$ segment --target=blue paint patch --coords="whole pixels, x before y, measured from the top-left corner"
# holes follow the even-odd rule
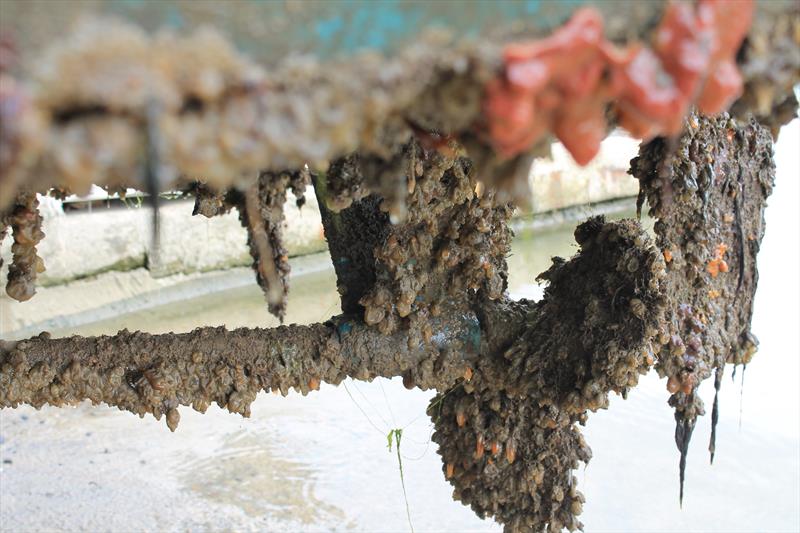
[[[335,49],[337,53],[351,53],[363,49],[386,52],[396,46],[398,42],[411,38],[420,28],[420,23],[425,21],[424,12],[427,6],[396,0],[387,0],[368,2],[361,0],[347,0],[338,3],[340,15],[317,21],[314,26],[314,32],[323,46]],[[327,51],[319,50],[323,54]]]
[[[351,332],[353,327],[351,323],[347,322],[343,322],[337,325],[337,330],[338,334],[340,337]]]
[[[538,13],[541,5],[541,0],[527,0],[524,5],[524,9],[527,15]]]
[[[336,17],[330,19],[318,21],[315,26],[315,31],[319,39],[325,44],[331,44],[334,40],[337,34],[341,32],[344,27],[344,20],[340,17]]]
[[[481,330],[479,320],[473,316],[467,318],[467,333],[464,341],[472,345],[472,347],[476,353],[480,351],[481,335]]]
[[[182,28],[185,24],[184,18],[179,10],[175,6],[170,6],[167,13],[166,18],[166,24],[173,28]]]

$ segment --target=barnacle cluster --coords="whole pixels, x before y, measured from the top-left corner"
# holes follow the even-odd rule
[[[263,172],[256,183],[242,195],[237,204],[241,223],[248,230],[248,243],[257,281],[266,295],[269,311],[283,321],[288,295],[288,280],[290,269],[287,252],[283,242],[284,208],[286,201],[286,192],[289,187],[298,199],[298,204],[302,205],[306,186],[309,182],[308,170],[303,171],[274,173]]]
[[[794,91],[800,77],[800,12],[795,4],[793,11],[788,16],[768,17],[771,12],[780,11],[780,6],[770,2],[761,2],[758,6],[759,14],[754,18],[753,29],[743,43],[738,55],[742,75],[745,81],[743,95],[732,106],[730,112],[733,116],[746,119],[749,115],[755,116],[760,123],[770,128],[773,136],[777,137],[779,128],[796,117],[798,103]]]
[[[549,37],[539,32],[536,39],[519,39],[503,47],[494,39],[462,43],[433,33],[406,47],[392,59],[369,53],[323,65],[309,56],[292,56],[268,71],[253,63],[216,32],[206,27],[181,36],[165,31],[149,36],[137,27],[110,20],[89,20],[61,40],[26,70],[33,75],[23,85],[4,73],[0,89],[4,159],[0,171],[0,190],[8,203],[24,178],[34,191],[56,187],[81,193],[91,184],[143,188],[143,166],[151,150],[159,155],[159,178],[164,186],[177,180],[200,179],[222,191],[241,181],[252,183],[261,170],[301,169],[307,163],[312,170],[324,172],[332,161],[356,151],[389,160],[414,131],[460,141],[468,150],[485,184],[498,183],[498,194],[518,200],[527,181],[519,170],[528,167],[524,158],[509,157],[536,148],[534,141],[550,131],[562,140],[580,163],[590,159],[610,125],[616,122],[645,138],[661,132],[674,133],[694,97],[703,111],[717,111],[745,86],[737,117],[755,111],[764,120],[779,112],[785,120],[795,101],[791,89],[800,77],[800,60],[797,55],[798,16],[785,6],[761,6],[755,17],[756,30],[750,33],[734,65],[734,55],[750,25],[752,3],[703,0],[696,5],[669,3],[649,47],[635,42],[646,37],[659,9],[644,7],[647,16],[633,29],[612,18],[606,40],[599,13],[583,10]],[[605,107],[614,100],[614,116],[606,118]]]
[[[667,377],[667,387],[677,420],[676,440],[682,455],[682,466],[696,418],[704,413],[704,406],[696,392],[698,385],[717,371],[717,389],[726,363],[747,364],[755,352],[756,341],[749,329],[757,279],[756,256],[764,230],[763,212],[774,181],[774,165],[770,131],[753,120],[738,121],[724,114],[717,118],[689,117],[684,135],[675,141],[660,139],[643,146],[632,164],[631,173],[640,180],[640,200],[647,199],[651,215],[657,218],[655,229],[658,245],[668,259],[666,284],[669,299],[667,319],[658,333],[663,347],[658,351],[656,368],[662,377]]]
[[[324,65],[309,57],[290,57],[268,75],[215,31],[204,27],[182,37],[165,31],[151,37],[136,27],[112,20],[89,20],[51,50],[37,64],[29,86],[2,98],[28,99],[43,123],[38,145],[32,138],[25,146],[31,157],[7,169],[40,176],[40,190],[56,184],[81,194],[91,184],[141,185],[147,130],[156,131],[161,177],[167,183],[186,178],[201,179],[220,191],[263,170],[300,169],[307,163],[312,169],[325,170],[331,160],[356,150],[390,158],[398,141],[406,141],[411,131],[402,111],[408,109],[408,115],[422,121],[427,114],[418,105],[425,95],[439,95],[438,81],[458,75],[466,83],[449,85],[452,90],[466,89],[474,101],[481,90],[481,80],[490,77],[485,47],[466,45],[446,48],[419,43],[392,60],[365,54],[349,62],[346,68]],[[464,108],[451,108],[452,118],[440,117],[439,125],[464,127]]]
[[[572,472],[580,462],[587,462],[592,455],[575,424],[586,421],[587,412],[607,407],[609,391],[625,394],[654,363],[654,352],[658,350],[657,326],[662,319],[665,302],[663,291],[664,261],[636,221],[609,222],[599,217],[583,223],[574,234],[582,250],[568,262],[556,257],[552,267],[539,277],[549,283],[542,302],[507,303],[509,314],[523,314],[523,326],[508,344],[494,354],[481,358],[459,384],[435,397],[428,408],[436,426],[434,437],[443,459],[445,474],[454,486],[454,497],[471,506],[479,516],[493,515],[512,531],[571,530],[582,527],[577,518],[584,501]],[[490,332],[498,323],[487,316],[482,324]]]
[[[287,251],[283,242],[283,227],[285,223],[284,207],[287,190],[291,189],[296,198],[297,207],[304,205],[306,186],[311,183],[308,168],[299,171],[261,172],[256,182],[242,193],[236,188],[221,191],[205,182],[194,182],[185,191],[195,197],[193,215],[202,215],[209,218],[227,213],[233,208],[237,208],[241,225],[246,228],[248,235],[248,245],[257,282],[265,294],[269,311],[282,321],[285,314],[288,293],[290,268]]]
[[[490,299],[500,298],[506,287],[506,272],[505,257],[509,251],[511,233],[506,223],[514,209],[508,204],[495,203],[493,192],[485,190],[477,178],[469,159],[457,155],[458,147],[448,152],[429,150],[415,144],[411,147],[400,177],[406,187],[405,220],[390,226],[386,235],[373,251],[375,276],[375,284],[358,300],[364,309],[364,319],[367,324],[375,324],[383,333],[390,333],[405,322],[421,333],[422,341],[430,341],[429,317],[440,315],[443,300],[460,298],[470,291],[482,291]]]
[[[20,186],[24,184],[28,186],[25,179],[31,179],[26,173],[36,160],[44,142],[45,122],[39,109],[37,108],[23,85],[0,69],[0,213],[6,210],[13,201]]]
[[[36,246],[45,236],[41,228],[42,218],[38,210],[38,201],[35,194],[28,193],[18,196],[10,213],[0,221],[0,240],[4,236],[7,226],[11,227],[14,242],[11,249],[13,256],[8,271],[6,289],[7,294],[12,298],[20,302],[29,300],[35,293],[35,284],[37,275],[45,271],[44,261],[37,254]]]

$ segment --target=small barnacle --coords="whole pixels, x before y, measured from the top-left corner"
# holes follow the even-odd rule
[[[203,354],[200,351],[196,351],[192,353],[191,357],[194,364],[200,364],[203,362],[204,358]]]
[[[689,336],[686,345],[688,351],[690,355],[695,355],[699,352],[702,347],[702,343],[700,337],[695,334]]]
[[[205,413],[209,406],[210,406],[210,402],[207,398],[203,397],[204,398],[199,398],[194,400],[192,404],[193,409],[201,413]]]
[[[483,437],[480,433],[477,437],[475,453],[475,458],[478,459],[482,458],[484,454],[484,446]]]
[[[389,335],[394,331],[395,327],[395,319],[393,314],[388,314],[378,325],[378,330],[384,335]]]
[[[399,301],[395,306],[398,314],[401,317],[407,317],[411,312],[411,307],[410,303],[407,303],[403,301]]]
[[[513,463],[515,459],[516,455],[516,447],[513,442],[509,442],[506,446],[506,457],[507,459],[509,464]]]
[[[582,512],[582,502],[578,499],[573,499],[570,504],[570,511],[575,515],[580,515]]]
[[[686,373],[682,380],[681,388],[681,392],[687,395],[691,393],[696,383],[696,379],[694,375],[690,373]]]
[[[641,320],[645,317],[647,309],[644,303],[640,299],[636,298],[632,298],[629,303],[632,314]]]
[[[430,342],[432,338],[432,329],[430,325],[431,324],[425,323],[422,327],[422,332],[423,338],[426,343]]]
[[[171,432],[173,432],[177,429],[180,419],[180,414],[176,408],[172,408],[167,411],[166,416],[166,421],[167,425]]]
[[[728,272],[729,268],[727,263],[724,259],[724,255],[727,250],[727,244],[721,243],[716,248],[714,257],[708,262],[706,269],[713,278],[716,278],[719,272]]]
[[[456,412],[456,420],[458,427],[464,427],[464,426],[466,422],[466,417],[462,409]]]
[[[491,279],[494,276],[495,272],[494,266],[488,261],[483,260],[485,261],[480,264],[484,271],[484,273],[487,279]]]
[[[149,384],[154,390],[161,391],[162,389],[162,384],[160,380],[153,374],[152,370],[147,370],[143,371],[143,375],[146,379]]]
[[[601,388],[598,382],[594,380],[589,380],[584,386],[582,392],[583,396],[588,399],[594,397],[601,392]]]
[[[673,375],[668,378],[666,386],[667,390],[672,394],[675,394],[680,389],[681,385],[681,380],[677,376]]]
[[[383,320],[385,313],[385,309],[380,306],[372,305],[366,307],[365,312],[364,318],[364,322],[369,325],[373,325],[377,324]]]
[[[673,356],[682,356],[686,351],[684,343],[681,337],[677,335],[672,335],[670,342],[670,354]]]
[[[249,402],[246,397],[246,394],[238,391],[230,394],[226,407],[232,413],[238,413],[244,416],[247,416],[249,411]],[[283,387],[280,392],[284,393]],[[288,395],[288,388],[286,392]]]

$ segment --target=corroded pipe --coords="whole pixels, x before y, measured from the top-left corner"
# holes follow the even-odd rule
[[[364,380],[405,375],[421,388],[443,388],[451,385],[483,348],[487,350],[493,341],[480,336],[480,325],[474,314],[460,306],[431,321],[435,333],[429,343],[409,343],[407,331],[387,336],[349,316],[336,317],[323,324],[282,326],[274,329],[244,328],[230,331],[221,326],[200,328],[188,333],[155,335],[124,330],[113,336],[51,338],[46,334],[17,342],[0,342],[0,407],[15,407],[20,404],[39,406],[72,404],[87,399],[96,404],[101,402],[142,415],[149,412],[158,418],[165,413],[172,429],[178,405],[190,405],[203,413],[211,402],[248,417],[249,406],[259,391],[278,391],[285,395],[293,387],[304,394],[317,389],[322,382],[337,384],[347,377]]]

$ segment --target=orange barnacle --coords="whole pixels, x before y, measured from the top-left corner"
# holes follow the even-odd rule
[[[483,437],[482,435],[478,435],[476,445],[475,458],[478,459],[482,458],[484,454],[484,446]]]
[[[459,410],[456,414],[456,420],[458,427],[462,427],[465,425],[466,419],[465,415],[463,411]]]
[[[470,367],[466,367],[465,371],[463,376],[465,381],[470,381],[473,375],[473,371]]]
[[[452,463],[447,463],[446,468],[446,479],[450,479],[453,476],[454,472],[454,464]]]
[[[681,392],[687,395],[691,393],[694,387],[696,381],[694,375],[688,374],[683,380],[681,387]]]
[[[508,443],[506,447],[506,457],[509,463],[510,464],[514,462],[516,455],[516,446],[512,443]]]
[[[310,390],[314,390],[315,391],[319,390],[320,386],[320,381],[317,377],[313,377],[309,379],[308,386]]]
[[[680,389],[681,385],[680,379],[676,376],[670,376],[667,382],[666,389],[672,394],[676,393]]]
[[[713,278],[716,278],[719,272],[728,272],[729,268],[723,257],[727,250],[727,244],[721,243],[716,248],[715,255],[709,262],[706,269]]]
[[[150,370],[144,370],[143,375],[154,390],[162,391],[162,385],[160,381],[152,374]]]
[[[497,456],[499,454],[500,448],[499,443],[498,441],[494,441],[491,447],[491,451],[493,456]]]
[[[672,261],[673,257],[672,253],[670,249],[666,249],[664,250],[663,251],[663,256],[666,263],[670,263]]]

